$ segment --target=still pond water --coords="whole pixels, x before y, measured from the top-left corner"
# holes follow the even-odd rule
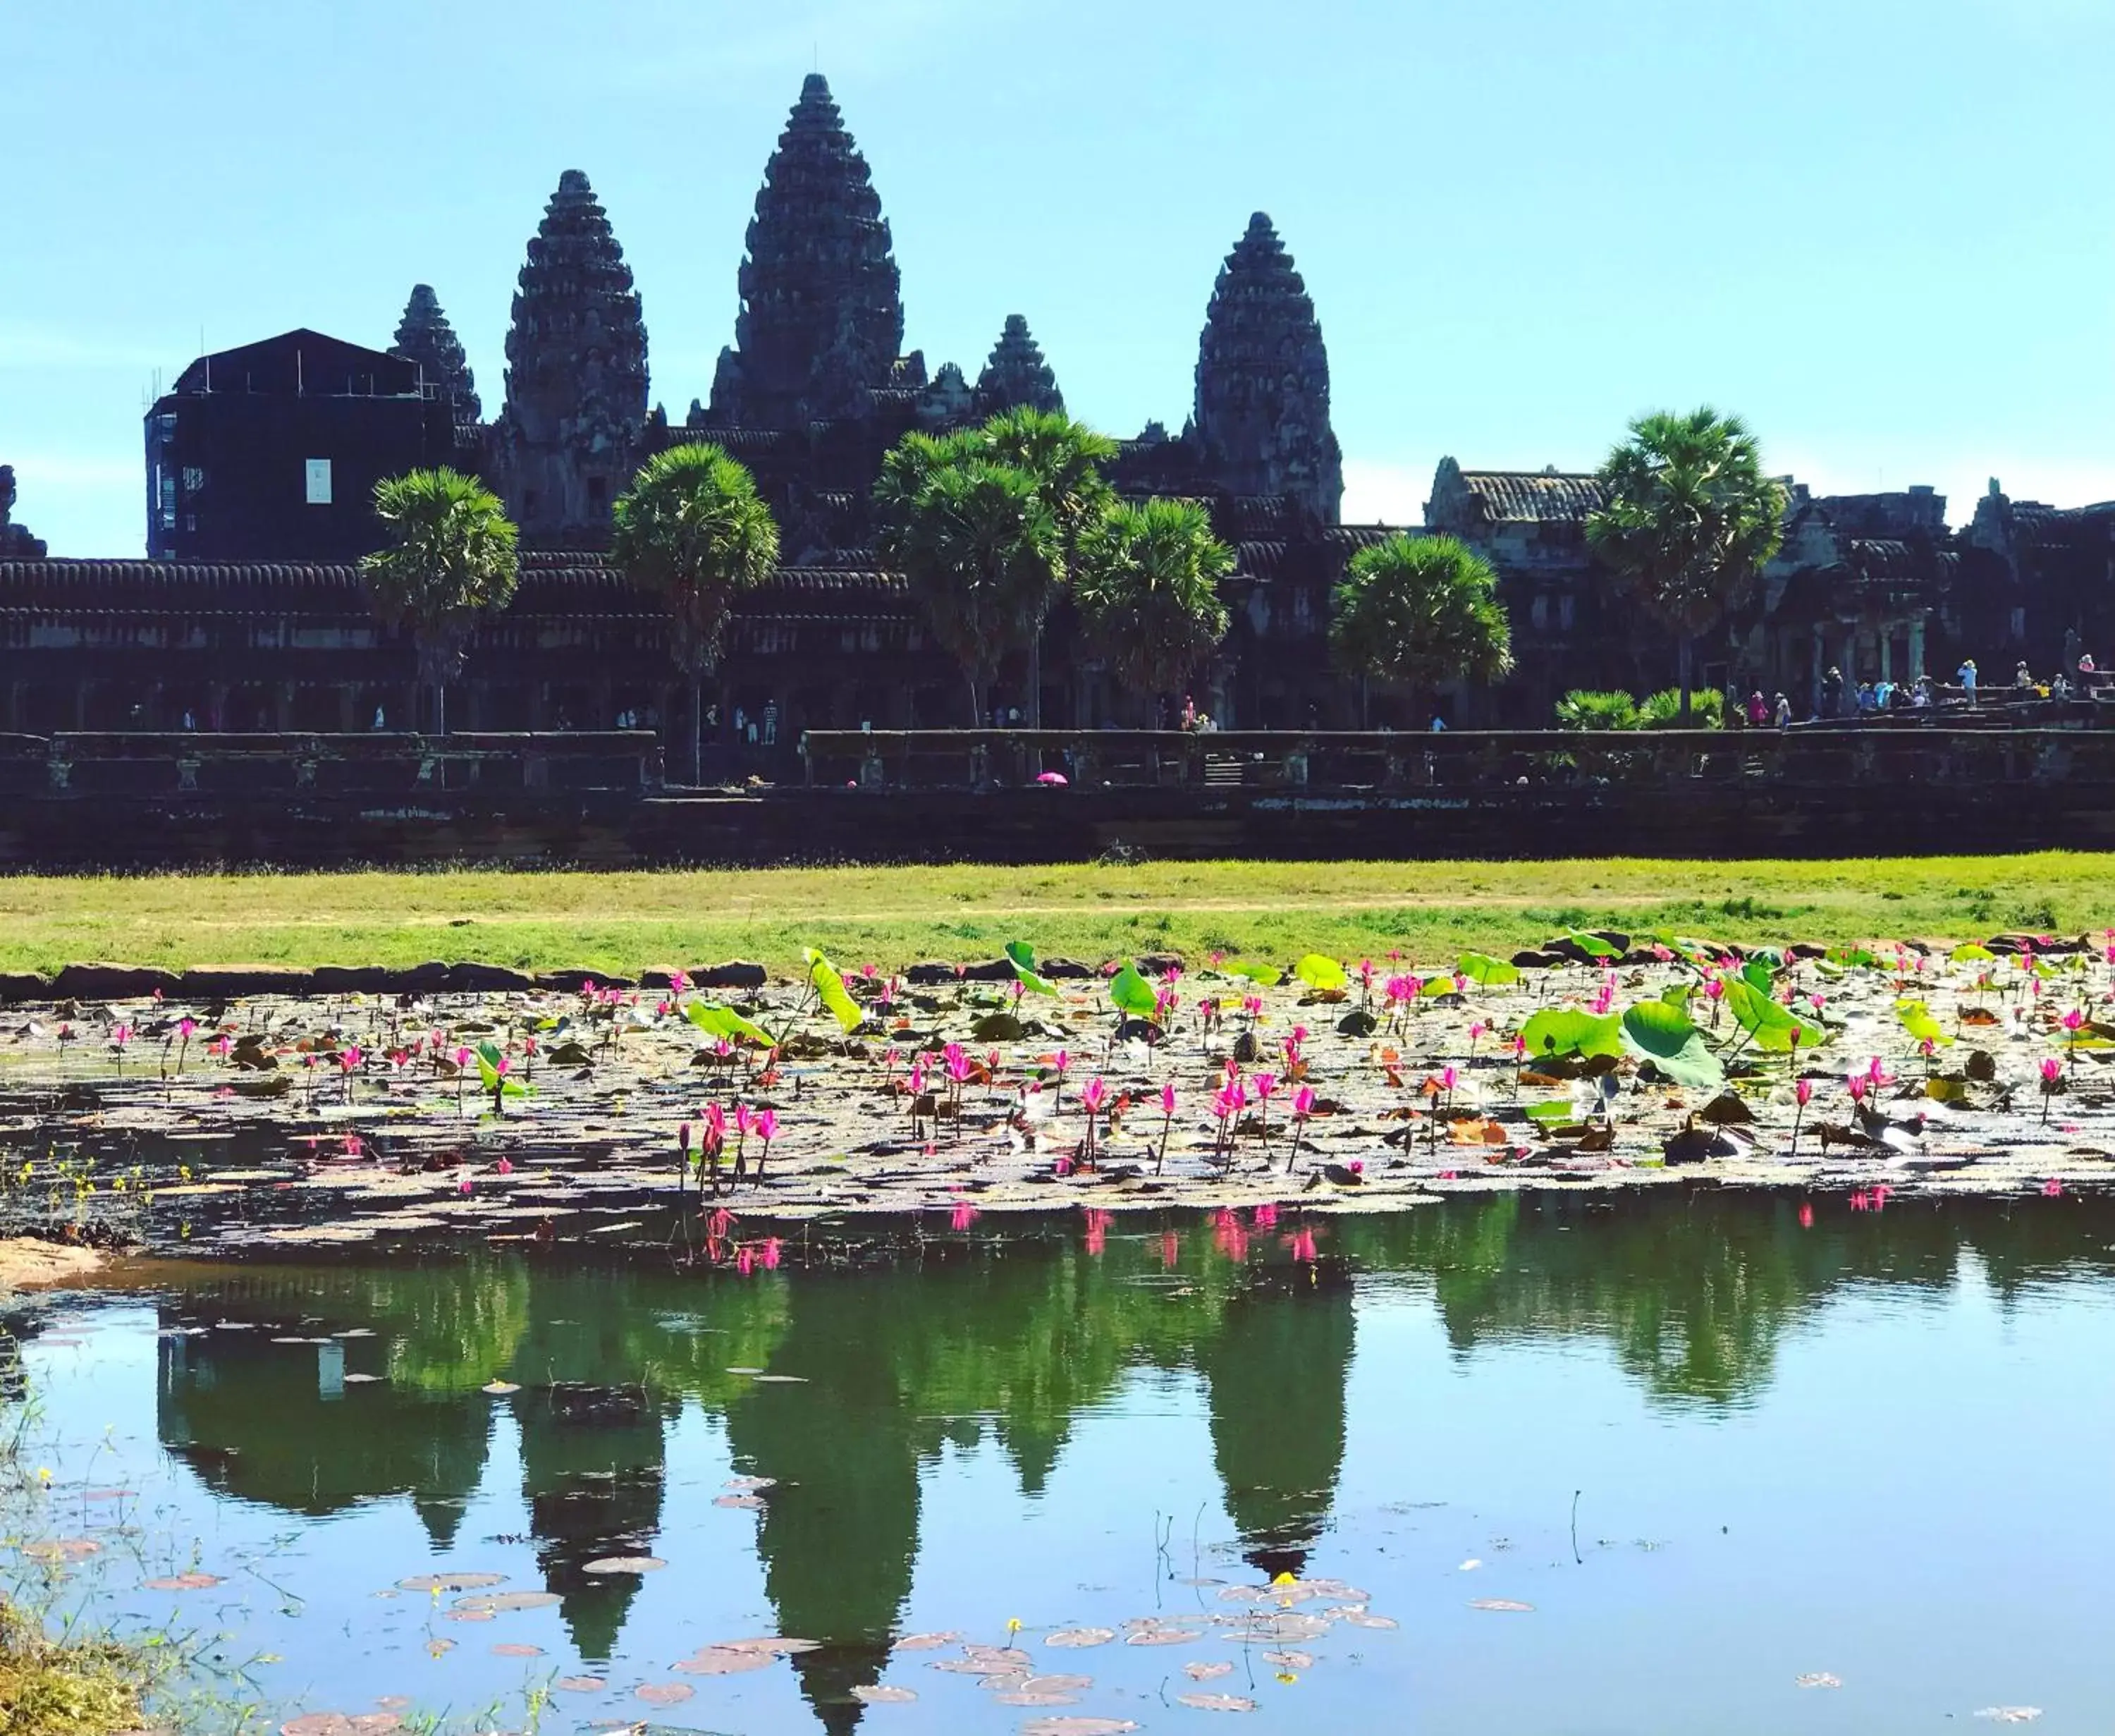
[[[1281,1731],[1864,1733],[1984,1728],[2039,1707],[2039,1730],[2115,1728],[2107,1630],[2115,1575],[2115,1202],[2084,1198],[1891,1202],[1880,1212],[1777,1199],[1668,1194],[1606,1200],[1514,1195],[1320,1228],[1315,1263],[1294,1260],[1287,1229],[1195,1219],[1083,1235],[1076,1221],[938,1238],[874,1258],[736,1277],[478,1258],[415,1266],[163,1268],[134,1293],[47,1301],[17,1317],[30,1452],[53,1472],[31,1529],[101,1546],[61,1571],[57,1609],[218,1638],[225,1693],[271,1714],[413,1706],[470,1728],[558,1730],[626,1723],[741,1733],[1087,1729],[1044,1719]],[[776,1634],[817,1644],[730,1674],[723,1642]],[[436,1590],[399,1584],[425,1573],[500,1576]],[[1260,1605],[1252,1593],[1282,1573],[1301,1582]],[[189,1572],[218,1583],[145,1589]]]

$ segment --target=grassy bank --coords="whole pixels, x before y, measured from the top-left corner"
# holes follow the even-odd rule
[[[1978,937],[2007,927],[2075,931],[2115,921],[2115,856],[2049,854],[1819,862],[1218,863],[1118,866],[866,868],[641,873],[364,872],[0,879],[0,969],[46,971],[90,959],[167,966],[349,963],[407,965],[430,959],[621,971],[746,956],[780,969],[797,963],[803,944],[824,945],[844,963],[989,957],[1008,938],[1030,938],[1044,953],[1090,958],[1154,949],[1280,956],[1316,949],[1354,958],[1399,948],[1415,958],[1446,958],[1466,946],[1494,951],[1537,942],[1566,925],[1674,929],[1735,941],[1906,936]]]
[[[94,1640],[62,1643],[48,1641],[33,1620],[0,1601],[0,1732],[7,1736],[110,1736],[141,1726],[143,1696],[152,1672],[138,1653],[112,1642]]]

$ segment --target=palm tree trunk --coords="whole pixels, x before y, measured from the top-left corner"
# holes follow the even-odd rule
[[[1029,691],[1026,713],[1028,728],[1039,730],[1042,727],[1041,706],[1042,631],[1039,625],[1031,640],[1029,659]]]
[[[702,786],[702,702],[703,674],[702,670],[692,670],[690,676],[691,722],[691,781],[693,787]]]
[[[981,729],[984,723],[983,694],[985,684],[982,678],[982,670],[972,668],[965,673],[971,703],[971,728]]]
[[[1693,636],[1683,631],[1678,640],[1678,678],[1680,694],[1679,720],[1681,727],[1687,728],[1691,725],[1691,699],[1693,679]]]

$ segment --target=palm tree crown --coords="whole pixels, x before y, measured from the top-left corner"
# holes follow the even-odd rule
[[[1333,593],[1330,642],[1339,666],[1354,675],[1409,686],[1420,698],[1451,680],[1495,681],[1512,667],[1509,621],[1498,595],[1498,578],[1490,566],[1460,541],[1447,536],[1414,537],[1399,535],[1356,553]]]
[[[475,479],[447,468],[413,471],[376,484],[374,507],[391,540],[388,546],[363,558],[360,567],[378,614],[388,626],[409,625],[417,653],[420,681],[434,692],[436,726],[445,733],[444,687],[461,662],[461,649],[479,614],[503,609],[513,595],[518,574],[517,534],[497,496]]]
[[[1694,637],[1714,627],[1739,601],[1781,544],[1785,495],[1781,485],[1764,475],[1759,442],[1737,416],[1722,416],[1707,406],[1689,413],[1654,412],[1632,422],[1628,439],[1613,449],[1600,472],[1608,503],[1588,517],[1585,533],[1593,549],[1649,610],[1678,636],[1683,717],[1688,716]]]
[[[1214,535],[1205,509],[1192,502],[1152,498],[1141,505],[1118,504],[1088,527],[1080,540],[1074,594],[1090,638],[1123,688],[1144,696],[1171,692],[1187,680],[1223,639],[1231,623],[1218,587],[1236,564],[1233,551]]]
[[[714,443],[686,443],[670,448],[648,461],[613,508],[612,557],[633,584],[663,595],[676,624],[675,659],[688,674],[707,673],[717,659],[734,601],[738,594],[767,584],[777,567],[779,549],[777,526],[748,470]]]

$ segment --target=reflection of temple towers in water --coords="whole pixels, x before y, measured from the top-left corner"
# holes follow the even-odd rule
[[[1346,1389],[1354,1339],[1353,1297],[1348,1279],[1312,1286],[1295,1280],[1250,1284],[1227,1299],[1217,1333],[1200,1343],[1195,1362],[1207,1385],[1211,1439],[1226,1504],[1248,1562],[1268,1575],[1305,1573],[1310,1552],[1327,1526],[1346,1444]]]
[[[910,1589],[918,1545],[921,1463],[929,1433],[900,1377],[901,1334],[915,1330],[918,1316],[886,1306],[896,1280],[888,1277],[812,1277],[793,1286],[789,1330],[779,1348],[783,1365],[810,1378],[806,1386],[755,1386],[728,1408],[727,1434],[737,1469],[777,1479],[759,1520],[756,1545],[782,1633],[821,1640],[820,1649],[794,1657],[803,1692],[825,1729],[841,1736],[857,1727],[863,1709],[851,1690],[878,1683],[889,1664],[891,1641]]]

